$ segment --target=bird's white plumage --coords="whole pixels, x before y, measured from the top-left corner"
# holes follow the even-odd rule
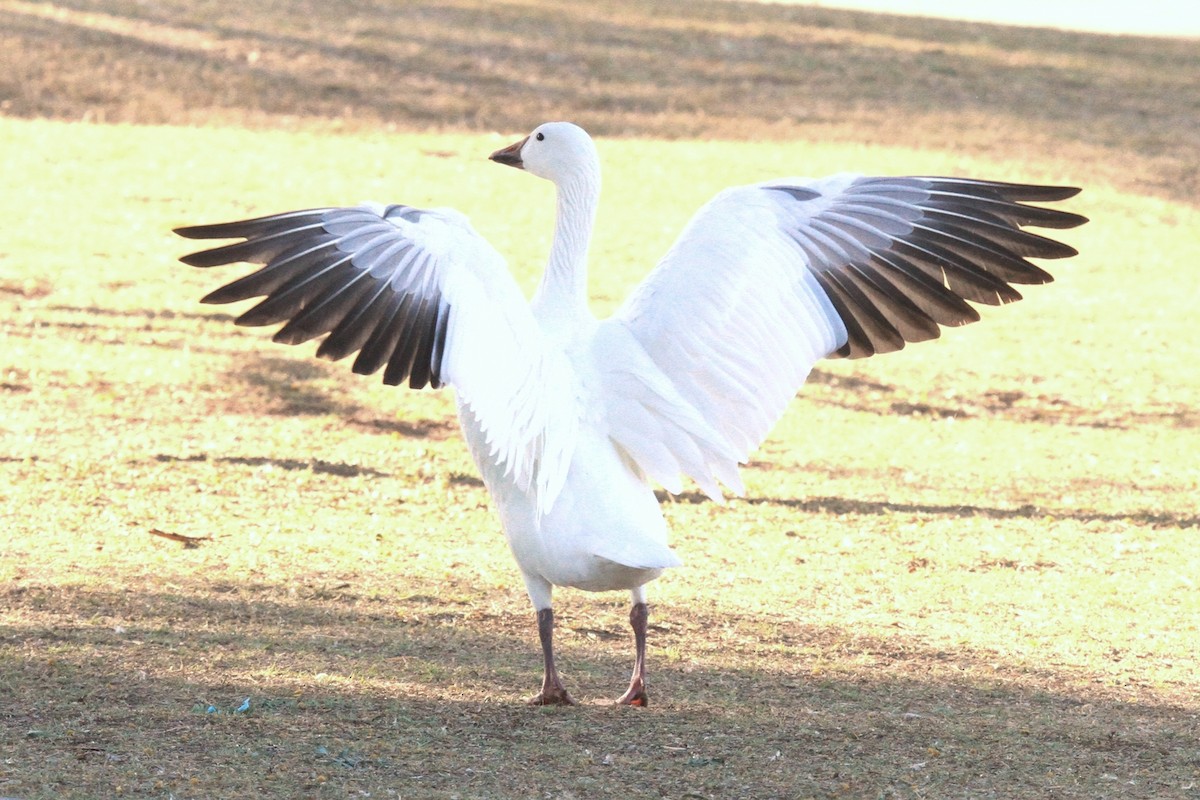
[[[1021,226],[1072,227],[1084,218],[1020,202],[1069,198],[1076,190],[945,178],[868,178],[847,174],[816,180],[784,179],[726,190],[700,209],[658,265],[611,318],[598,322],[587,308],[586,259],[600,186],[598,156],[589,136],[569,123],[548,123],[492,159],[528,170],[557,184],[558,214],[548,267],[533,301],[526,302],[499,255],[457,211],[376,205],[295,212],[241,222],[179,229],[184,237],[245,239],[183,258],[196,267],[250,260],[267,266],[212,293],[205,301],[228,302],[266,295],[238,321],[256,326],[287,321],[274,338],[291,345],[327,334],[317,354],[337,359],[358,351],[355,372],[383,370],[385,382],[454,386],[464,435],[491,495],[535,608],[549,610],[552,585],[631,590],[636,604],[645,602],[641,586],[677,562],[652,486],[654,482],[678,493],[688,475],[711,497],[721,497],[721,485],[742,493],[738,467],[764,439],[818,359],[834,355],[856,357],[894,350],[979,317],[967,301],[994,303],[1020,298],[1009,283],[1041,283],[1051,278],[1024,257],[1060,258],[1075,253],[1069,246],[1024,231]],[[548,676],[540,698],[568,699],[553,668],[547,628],[541,628]],[[644,696],[638,670],[626,699]]]
[[[680,391],[675,381],[658,366],[630,330],[620,319],[615,318],[599,324],[592,341],[595,362],[600,365],[600,400],[602,404],[604,429],[621,451],[647,477],[675,494],[682,491],[681,475],[691,476],[712,498],[720,497],[719,481],[739,492],[743,489],[737,471],[738,453],[727,440]]]
[[[803,251],[785,231],[787,194],[746,187],[725,191],[698,212],[665,257],[616,314],[615,320],[628,329],[693,409],[724,438],[733,469],[761,443],[815,363],[845,342],[845,326],[805,265]],[[684,470],[704,486],[704,476]]]
[[[544,338],[503,258],[472,227],[462,214],[448,209],[433,209],[410,216],[389,216],[382,225],[353,225],[339,247],[356,253],[355,261],[388,281],[393,290],[423,298],[439,296],[450,309],[440,372],[444,383],[455,388],[461,411],[474,417],[488,458],[503,466],[503,475],[521,490],[531,493],[542,510],[552,504],[563,482],[579,419],[571,411],[572,373],[561,352],[546,347]],[[399,248],[408,248],[402,257],[393,255]],[[336,224],[325,227],[338,234]]]

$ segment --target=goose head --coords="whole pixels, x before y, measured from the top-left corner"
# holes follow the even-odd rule
[[[551,122],[540,125],[525,138],[509,146],[496,151],[489,158],[495,162],[519,168],[560,185],[571,182],[573,178],[597,174],[599,170],[598,155],[592,138],[580,127],[568,122]]]

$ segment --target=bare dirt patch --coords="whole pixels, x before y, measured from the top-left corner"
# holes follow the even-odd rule
[[[1195,798],[1200,785],[1198,473],[1200,384],[1189,266],[1200,262],[1195,164],[1198,67],[1191,45],[743,4],[272,4],[71,2],[47,5],[0,0],[0,173],[5,176],[0,272],[0,796],[21,798],[586,797]],[[986,310],[984,322],[881,360],[824,363],[746,472],[748,496],[721,509],[693,492],[662,500],[686,566],[652,586],[650,709],[602,706],[624,686],[632,657],[623,598],[559,593],[561,666],[584,708],[535,710],[520,703],[539,678],[534,618],[456,427],[448,395],[394,391],[231,324],[232,313],[196,303],[222,276],[180,266],[172,226],[365,198],[462,207],[529,284],[545,255],[549,196],[483,161],[501,137],[549,116],[573,116],[603,135],[607,187],[592,275],[597,310],[609,309],[650,266],[694,208],[727,184],[847,168],[1074,182],[1087,187],[1073,208],[1094,218],[1071,239],[1083,253],[1015,306]]]

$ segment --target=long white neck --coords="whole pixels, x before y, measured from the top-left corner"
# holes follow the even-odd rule
[[[557,212],[555,230],[547,268],[532,303],[535,314],[546,331],[558,336],[567,337],[587,321],[594,319],[588,307],[587,280],[587,255],[600,193],[600,178],[598,166],[580,170],[558,183],[556,200]]]

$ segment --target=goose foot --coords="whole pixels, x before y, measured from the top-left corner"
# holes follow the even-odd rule
[[[648,706],[648,695],[646,691],[644,681],[637,676],[632,680],[628,689],[616,702],[617,705],[626,705],[640,707],[644,707]]]
[[[556,705],[571,706],[578,704],[562,686],[560,685],[554,687],[544,687],[539,693],[528,699],[527,704],[534,706]]]

